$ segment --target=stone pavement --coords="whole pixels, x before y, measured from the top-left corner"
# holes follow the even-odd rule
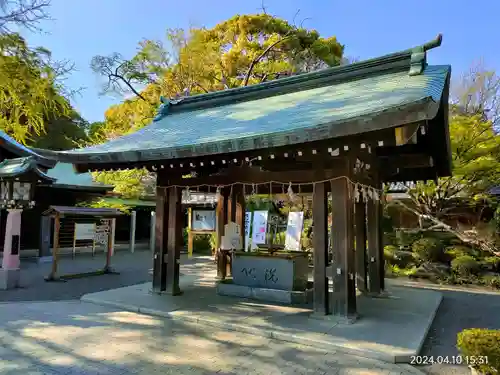
[[[177,320],[187,321],[224,329],[230,329],[239,332],[308,345],[318,348],[392,362],[410,362],[410,358],[419,353],[442,297],[440,292],[397,287],[389,289],[389,298],[371,298],[363,296],[358,297],[358,308],[361,318],[354,324],[343,324],[337,319],[311,319],[312,306],[289,306],[250,300],[245,298],[221,296],[216,293],[216,272],[212,264],[199,263],[181,266],[180,288],[183,292],[183,296],[154,295],[150,293],[151,283],[142,284],[84,295],[81,301]]]
[[[152,258],[150,250],[138,250],[133,254],[127,251],[116,252],[112,259],[111,265],[121,274],[102,275],[69,280],[68,282],[45,282],[44,278],[49,275],[51,267],[50,263],[39,264],[23,259],[21,263],[21,284],[22,288],[15,290],[0,291],[0,302],[27,301],[48,301],[78,299],[84,294],[147,282],[151,280],[149,271],[152,266]],[[93,257],[88,254],[79,254],[73,259],[69,257],[63,257],[59,265],[60,274],[88,272],[93,270],[102,269],[105,263],[105,257],[103,253],[98,253]],[[199,257],[188,259],[186,255],[181,255],[182,264],[190,264],[200,262],[207,262],[206,257]]]
[[[267,338],[214,329],[191,323],[183,323],[75,301],[61,301],[0,304],[0,374],[25,375],[45,374],[98,375],[143,374],[147,375],[160,374],[205,374],[234,375],[313,374],[348,374],[421,375],[421,372],[407,365],[396,365],[315,349],[302,345],[280,342]]]

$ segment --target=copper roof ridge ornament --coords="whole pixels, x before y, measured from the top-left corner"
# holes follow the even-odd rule
[[[168,99],[163,96],[160,96],[160,102],[162,103],[159,107],[156,115],[153,120],[155,122],[159,121],[165,117],[169,114],[169,110],[171,105],[175,105],[179,103],[183,100],[183,97],[180,98],[175,100],[171,99]]]

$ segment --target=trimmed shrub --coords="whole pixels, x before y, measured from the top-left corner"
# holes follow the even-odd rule
[[[500,270],[500,257],[496,256],[490,256],[485,258],[484,258],[481,263],[485,269],[490,271],[497,272]]]
[[[198,234],[193,237],[193,252],[207,254],[207,253],[211,253],[212,248],[211,243],[211,235],[209,234]]]
[[[474,328],[470,329],[466,329],[458,333],[457,338],[457,348],[462,356],[469,359],[469,363],[464,363],[469,365],[478,371],[485,374],[494,374],[500,372],[500,330],[496,330]]]
[[[417,259],[423,262],[438,262],[444,259],[444,249],[443,245],[439,240],[432,238],[423,238],[414,242],[412,246],[412,250],[414,254]]]
[[[445,231],[426,231],[424,235],[426,239],[427,238],[432,238],[437,240],[441,242],[444,246],[448,246],[453,244],[457,239],[457,237],[453,234],[449,232]]]
[[[451,265],[453,272],[460,276],[466,277],[472,275],[474,275],[478,273],[480,269],[480,263],[475,259],[471,256],[467,255],[462,255],[452,260]]]
[[[494,289],[500,289],[500,276],[492,275],[486,275],[482,277],[481,276],[480,282],[481,284]]]
[[[462,256],[468,255],[469,256],[475,257],[476,253],[475,250],[467,246],[461,245],[452,245],[454,246],[450,246],[445,249],[445,253],[447,260],[451,261],[456,258]]]
[[[413,243],[418,240],[422,239],[422,234],[418,232],[417,233],[411,232],[407,232],[402,230],[398,230],[395,235],[396,239],[396,245],[400,247],[401,248],[408,248],[412,247]]]
[[[384,246],[384,257],[386,261],[390,264],[396,264],[394,263],[395,259],[395,252],[399,250],[397,246],[391,245],[388,245]]]

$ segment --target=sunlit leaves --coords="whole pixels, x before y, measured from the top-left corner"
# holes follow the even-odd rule
[[[59,115],[68,115],[71,109],[68,101],[59,94],[60,87],[57,81],[57,75],[50,63],[50,52],[43,48],[30,49],[23,38],[17,34],[2,34],[0,39],[0,128],[21,143],[26,143],[32,134],[39,136],[45,132],[45,119]]]

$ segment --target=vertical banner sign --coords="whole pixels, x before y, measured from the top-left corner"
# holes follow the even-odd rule
[[[248,212],[248,210],[245,214],[245,222],[244,247],[244,251],[248,251],[248,249],[250,238],[250,231],[252,216],[252,212]]]
[[[266,242],[267,223],[268,219],[268,211],[254,211],[253,215],[252,236],[252,249],[256,249],[258,244],[265,244]]]
[[[286,232],[285,245],[285,249],[293,251],[301,251],[301,237],[303,226],[303,220],[304,212],[289,212]]]

